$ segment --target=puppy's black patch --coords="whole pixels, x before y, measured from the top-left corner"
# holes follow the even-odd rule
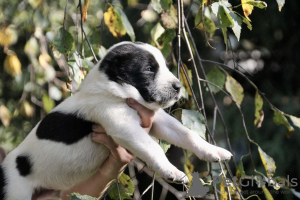
[[[4,199],[5,194],[4,193],[4,187],[6,183],[5,182],[5,176],[4,171],[1,165],[0,167],[0,199]]]
[[[29,156],[21,155],[23,156],[18,156],[16,159],[16,166],[18,170],[20,175],[22,176],[26,176],[30,174],[31,172],[32,164],[31,164]]]
[[[108,76],[109,80],[116,82],[119,84],[129,84],[135,87],[139,92],[146,102],[150,103],[155,101],[153,95],[153,91],[155,88],[155,84],[154,80],[156,75],[159,68],[159,65],[154,57],[151,53],[136,46],[132,44],[125,44],[118,46],[110,51],[108,53],[101,62],[100,67],[100,71],[103,71]]]
[[[47,115],[41,122],[38,127],[36,134],[39,139],[43,139],[50,140],[63,143],[69,145],[77,142],[92,132],[92,128],[93,122],[88,121],[81,118],[76,114],[67,114],[59,112],[52,112]]]

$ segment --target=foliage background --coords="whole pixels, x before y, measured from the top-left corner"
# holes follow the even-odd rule
[[[1,0],[0,5],[0,67],[0,104],[1,108],[0,139],[0,144],[8,151],[12,150],[26,135],[31,129],[47,112],[70,94],[65,82],[69,80],[69,74],[57,65],[49,45],[58,31],[63,25],[64,11],[66,0],[49,1],[35,0],[22,1],[16,0]],[[300,2],[296,0],[287,1],[279,13],[276,0],[267,0],[268,9],[255,9],[250,17],[252,21],[253,31],[249,31],[243,23],[240,41],[236,40],[233,33],[229,30],[229,37],[233,48],[226,51],[221,30],[216,31],[209,44],[217,48],[214,50],[206,45],[205,38],[202,32],[195,27],[191,30],[202,58],[221,62],[230,65],[232,64],[232,50],[238,63],[245,67],[254,74],[250,78],[273,104],[281,110],[294,116],[300,116],[300,65],[299,48],[300,44],[299,13]],[[255,90],[243,79],[233,72],[232,76],[241,83],[245,92],[245,97],[241,107],[245,116],[246,123],[251,138],[259,144],[263,150],[275,160],[277,168],[275,175],[300,178],[300,155],[299,151],[300,137],[298,128],[288,139],[286,135],[287,129],[283,126],[276,126],[273,121],[273,112],[268,106],[264,105],[265,118],[261,128],[256,128],[253,123],[254,119],[254,100]],[[103,49],[100,45],[107,48],[118,42],[131,39],[128,34],[118,38],[114,37],[102,21],[104,12],[109,8],[110,2],[114,5],[119,2],[89,1],[88,17],[84,24],[85,31],[96,53]],[[155,44],[151,31],[163,16],[153,13],[148,16],[142,11],[149,10],[149,1],[128,0],[120,2],[126,15],[134,30],[136,41],[140,41]],[[224,118],[229,131],[233,149],[236,154],[236,161],[249,150],[238,111],[223,94],[216,94],[219,105],[223,111]],[[66,27],[76,41],[76,24],[74,24],[78,1],[69,1],[67,10]],[[211,127],[214,107],[207,91],[204,96],[209,124]],[[263,172],[264,168],[255,147],[252,146],[254,163],[258,171]],[[221,124],[217,124],[217,131],[216,140],[219,145],[226,147]],[[190,69],[191,65],[188,61],[189,57],[187,48],[183,44],[182,59]],[[253,174],[250,159],[244,159],[244,167],[247,174]],[[292,199],[296,197],[290,193],[286,195],[275,195],[274,199]],[[80,73],[75,82],[79,82],[90,64],[88,62],[83,64],[82,76]],[[195,12],[191,12],[188,19],[189,27],[194,27]],[[171,158],[179,151],[172,147],[168,153]],[[85,56],[90,58],[91,54],[85,42]],[[185,12],[189,12],[190,1],[185,1]],[[231,5],[241,4],[239,0],[230,0]],[[209,71],[214,66],[206,63],[205,68]],[[10,64],[5,64],[7,56],[11,56]],[[243,13],[240,6],[236,12]],[[295,189],[300,192],[299,184]],[[251,71],[251,67],[256,66],[255,70]],[[198,0],[193,3],[199,5]],[[74,60],[70,54],[69,59]],[[176,45],[175,39],[172,46]],[[181,162],[174,159],[174,162]]]

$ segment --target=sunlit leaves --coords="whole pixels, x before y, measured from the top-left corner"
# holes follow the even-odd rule
[[[21,106],[20,111],[20,113],[24,116],[28,118],[31,118],[32,117],[34,113],[34,109],[31,104],[27,101],[24,101]]]
[[[132,199],[131,196],[133,195],[134,189],[134,185],[132,181],[129,176],[123,173],[118,179],[119,183],[119,188],[121,199]],[[118,188],[117,188],[116,184],[113,184],[111,185],[111,189],[109,192],[109,196],[111,199],[118,200],[120,199],[119,196]],[[113,182],[115,183],[115,181]]]
[[[211,69],[207,75],[207,79],[208,81],[213,83],[217,85],[222,89],[224,88],[225,80],[226,80],[226,76],[216,67],[215,66],[212,70]],[[215,93],[219,92],[220,90],[219,88],[211,84],[210,85],[211,91]]]
[[[248,16],[252,13],[253,9],[253,5],[247,4],[248,1],[255,1],[253,0],[241,0],[242,6],[243,11],[246,18],[250,21],[251,21],[249,17]]]
[[[114,37],[119,38],[125,35],[126,34],[126,30],[123,25],[121,17],[121,15],[111,6],[104,14],[104,21],[106,25],[109,29],[109,30],[113,35]]]
[[[47,94],[44,94],[42,98],[42,101],[44,105],[44,110],[47,114],[48,113],[55,107],[55,103],[52,99],[51,100]]]
[[[177,26],[178,20],[177,16],[177,12],[176,8],[172,5],[171,5],[169,10],[167,11],[163,11],[161,15],[161,20],[164,27],[168,29],[175,29]]]
[[[209,9],[205,9],[204,13],[203,14],[203,20],[202,17],[202,11],[200,8],[195,18],[195,24],[196,28],[200,29],[202,31],[206,31],[208,38],[212,38],[215,32],[216,28],[214,21],[211,18],[210,12]],[[204,23],[204,28],[203,25],[203,21]]]
[[[280,112],[275,109],[273,109],[274,111],[273,121],[274,121],[276,125],[282,125],[286,126],[287,130],[288,128],[287,136],[288,138],[293,134],[295,130],[294,129],[290,124],[287,119],[282,112]]]
[[[230,93],[232,97],[238,105],[242,105],[241,104],[243,100],[244,96],[243,90],[244,91],[243,87],[232,77],[228,75],[227,74],[225,85],[226,90]]]
[[[0,119],[2,123],[5,127],[9,126],[11,119],[11,114],[7,107],[5,105],[1,105],[0,108]]]
[[[117,10],[120,14],[122,21],[122,23],[127,33],[131,39],[131,41],[135,41],[135,34],[131,24],[128,19],[126,15],[123,10],[119,7],[116,7],[116,12]]]
[[[299,129],[300,127],[300,118],[294,117],[295,116],[290,116],[290,118],[294,125],[298,127]]]
[[[124,36],[127,32],[130,37],[132,41],[135,41],[135,35],[132,27],[126,15],[121,8],[117,7],[115,9],[112,5],[104,14],[104,21],[109,30],[113,35],[113,36],[117,38],[122,38],[120,37]]]
[[[104,21],[106,25],[109,29],[109,30],[113,35],[114,37],[119,38],[126,34],[126,31],[122,23],[122,20],[120,14],[116,12],[116,10],[111,6],[104,14]]]
[[[263,105],[263,100],[261,96],[258,92],[259,91],[256,91],[255,98],[255,117],[254,124],[258,127],[256,128],[260,128],[264,118]]]
[[[157,37],[157,44],[159,44],[158,48],[161,50],[162,54],[166,57],[170,54],[172,49],[170,44],[176,36],[176,33],[174,29],[166,29],[165,32],[160,35],[158,39]]]
[[[51,43],[51,46],[55,48],[55,50],[56,50],[61,53],[65,55],[69,54],[71,51],[74,45],[74,40],[72,34],[70,33],[62,27],[58,30],[58,34],[56,35]]]
[[[285,0],[277,0],[279,10],[280,12],[285,3]]]
[[[2,46],[6,46],[14,44],[17,41],[18,37],[17,32],[13,25],[11,25],[7,27],[5,26],[0,26],[0,45]]]
[[[205,121],[203,115],[197,111],[194,110],[190,110],[182,109],[182,117],[181,115],[182,124],[191,130],[197,133],[203,138],[205,139],[206,138],[205,135],[206,130]]]
[[[21,63],[18,58],[16,54],[12,51],[8,51],[7,54],[7,55],[4,61],[4,68],[7,73],[14,77],[17,75],[21,74],[21,67],[22,67]]]
[[[256,7],[262,9],[267,7],[267,3],[266,3],[263,1],[248,1],[245,3]]]
[[[275,162],[273,158],[268,155],[258,146],[258,151],[263,164],[266,171],[268,177],[272,177],[274,175],[276,168]]]

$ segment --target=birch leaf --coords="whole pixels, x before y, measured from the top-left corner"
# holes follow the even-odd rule
[[[7,107],[5,105],[1,105],[0,108],[0,119],[2,123],[5,127],[9,126],[11,119],[11,114]]]
[[[109,30],[113,35],[115,37],[119,39],[121,37],[125,35],[127,31],[126,30],[123,24],[121,16],[112,6],[109,8],[108,8],[107,12],[104,13],[104,21]]]
[[[253,0],[241,0],[242,6],[242,7],[244,14],[247,19],[247,20],[251,21],[249,17],[248,16],[252,13],[254,6],[246,3],[246,2],[251,1],[255,1]]]
[[[259,155],[260,155],[262,162],[266,171],[268,177],[273,177],[274,173],[275,173],[276,167],[274,159],[268,155],[258,146]]]
[[[286,134],[288,138],[290,138],[292,134],[293,134],[295,130],[294,129],[290,124],[287,119],[284,115],[283,113],[276,111],[278,110],[273,109],[274,113],[273,120],[274,121],[276,125],[281,125],[281,124],[285,126],[288,130],[288,132]]]
[[[242,102],[244,97],[243,91],[244,91],[242,86],[232,77],[228,75],[227,76],[225,84],[226,90],[230,93],[232,97],[238,104],[239,105],[241,105]]]
[[[254,124],[258,127],[256,128],[260,128],[264,118],[263,105],[263,100],[261,96],[258,92],[259,91],[256,91],[255,100],[255,117]]]
[[[290,116],[290,118],[294,125],[298,127],[299,129],[300,127],[300,118],[294,117],[295,116]]]

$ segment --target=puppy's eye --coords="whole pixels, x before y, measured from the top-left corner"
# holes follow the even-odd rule
[[[149,67],[146,67],[145,71],[152,72],[153,72],[153,68],[151,66],[147,66]]]

